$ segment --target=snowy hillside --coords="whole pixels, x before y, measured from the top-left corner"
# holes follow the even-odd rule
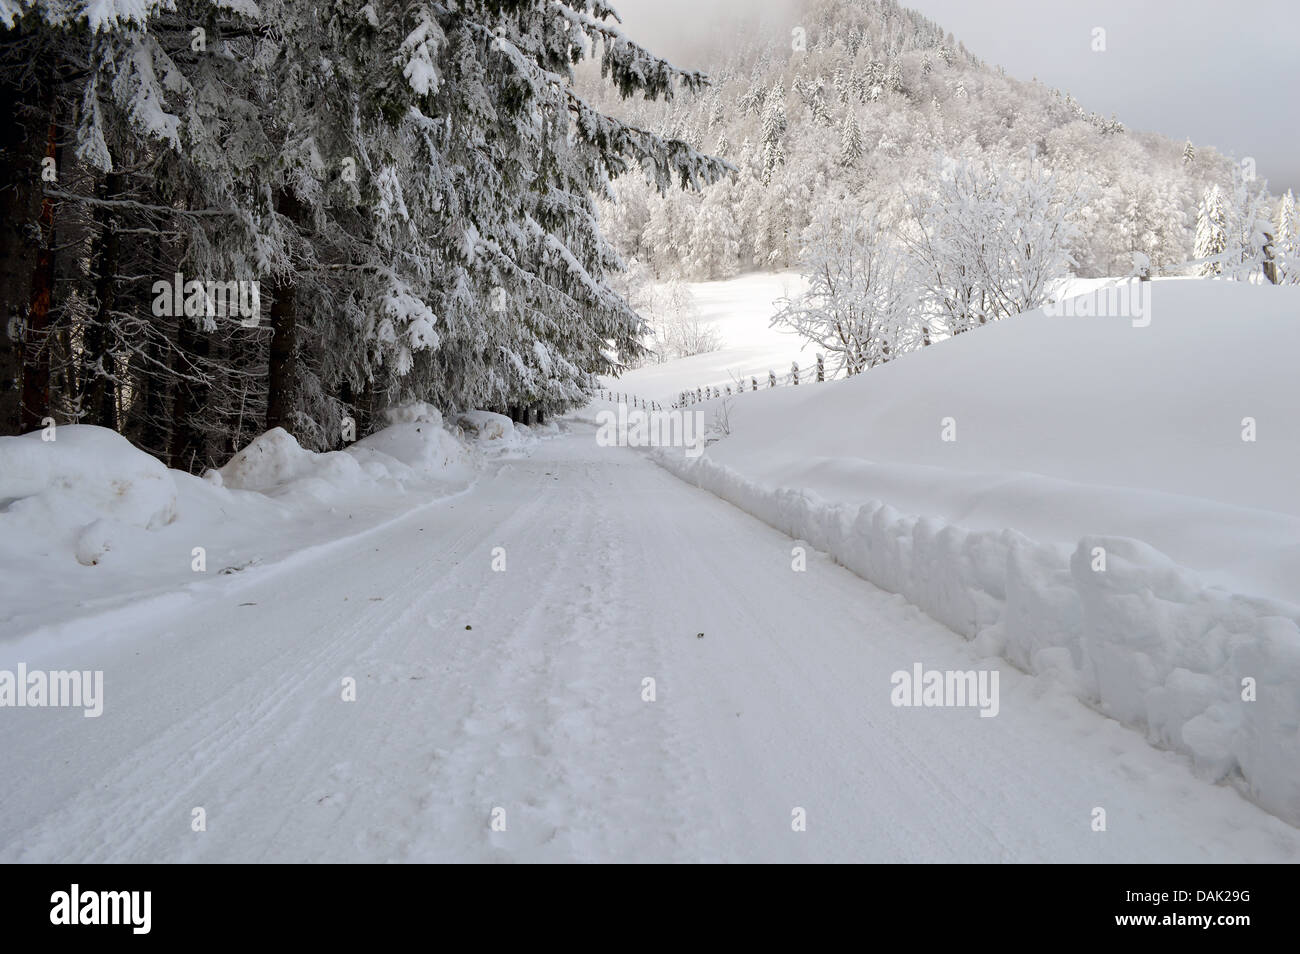
[[[597,101],[635,124],[684,139],[733,163],[737,174],[698,193],[658,193],[633,177],[618,181],[618,201],[607,210],[608,229],[623,256],[651,263],[659,274],[721,279],[755,268],[787,269],[798,261],[803,232],[822,207],[877,203],[902,211],[901,189],[914,190],[928,175],[936,152],[1007,166],[1035,155],[1088,198],[1072,210],[1084,234],[1075,255],[1083,275],[1102,275],[1126,272],[1133,251],[1146,253],[1160,274],[1183,274],[1179,266],[1201,254],[1193,246],[1199,206],[1211,186],[1230,191],[1235,162],[1211,147],[1124,126],[1124,117],[1102,116],[1074,96],[1027,77],[1012,77],[918,11],[894,0],[809,0],[792,4],[788,16],[701,38],[713,86],[669,102],[620,102],[608,89],[592,89]]]

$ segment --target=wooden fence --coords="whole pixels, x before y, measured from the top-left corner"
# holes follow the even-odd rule
[[[818,383],[844,376],[843,373],[827,372],[823,355],[817,354],[813,365],[801,370],[798,361],[792,362],[789,371],[779,376],[769,368],[765,380],[755,375],[738,378],[733,377],[730,383],[707,385],[680,392],[671,408],[679,409],[709,400],[738,395],[751,391],[782,386],[797,386],[803,383]],[[626,403],[633,407],[651,410],[663,410],[663,405],[635,394],[609,389],[600,388],[592,390],[592,394],[615,403]]]

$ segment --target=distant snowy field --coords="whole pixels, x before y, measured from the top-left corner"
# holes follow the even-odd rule
[[[792,361],[814,361],[813,349],[794,333],[769,327],[771,318],[779,309],[775,302],[784,297],[794,297],[806,289],[806,282],[797,272],[759,272],[720,282],[683,283],[693,297],[701,320],[718,334],[724,346],[720,350],[638,369],[615,379],[606,379],[605,385],[641,398],[670,404],[681,390],[714,385],[723,386],[740,379],[758,375],[765,379],[769,368],[781,373],[788,371]]]
[[[1050,673],[1108,714],[1145,729],[1153,742],[1190,753],[1207,778],[1236,778],[1247,795],[1296,824],[1300,819],[1300,499],[1295,492],[1300,463],[1299,289],[1192,280],[1154,281],[1149,327],[1119,317],[1053,317],[1036,311],[912,353],[851,380],[765,390],[729,399],[731,433],[693,462],[673,450],[659,455],[668,468],[824,551],[876,584],[902,594],[951,628],[1031,672]],[[671,400],[656,384],[673,381],[669,372],[650,369],[627,375],[617,387]],[[1242,679],[1258,684],[1258,701],[1242,701]],[[718,400],[698,408],[711,418]]]
[[[797,362],[803,374],[814,368],[817,348],[789,330],[770,327],[781,299],[795,297],[807,289],[807,280],[796,271],[779,272],[756,272],[725,281],[682,283],[694,300],[701,322],[716,331],[723,345],[717,351],[635,369],[617,378],[604,378],[602,384],[618,392],[670,405],[682,391],[715,386],[721,388],[757,377],[760,387],[766,387],[769,370],[780,379],[790,372],[792,363]],[[1070,279],[1061,283],[1056,294],[1062,299],[1114,283],[1109,279]]]

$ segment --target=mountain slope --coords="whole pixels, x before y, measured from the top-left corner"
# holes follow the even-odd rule
[[[1207,186],[1231,184],[1234,164],[1212,150],[1192,148],[1159,135],[1126,130],[1121,122],[1091,113],[1063,92],[1013,78],[974,56],[936,23],[889,0],[808,0],[801,13],[785,27],[753,26],[742,34],[719,34],[704,66],[714,82],[710,90],[669,103],[617,103],[605,92],[596,101],[638,125],[681,138],[726,158],[739,169],[735,176],[700,193],[658,195],[631,175],[617,181],[615,202],[605,207],[605,229],[624,256],[651,263],[659,275],[684,274],[697,279],[724,278],[753,267],[783,269],[796,263],[802,232],[820,205],[850,201],[900,208],[900,187],[925,181],[937,151],[1009,165],[1033,156],[1085,191],[1087,202],[1075,212],[1085,236],[1076,253],[1079,275],[1126,274],[1136,250],[1148,256],[1159,273],[1192,258],[1197,208]]]

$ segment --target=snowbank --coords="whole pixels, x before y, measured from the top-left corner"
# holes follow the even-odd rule
[[[496,454],[522,451],[534,444],[538,437],[534,430],[543,433],[553,432],[553,427],[545,426],[534,428],[512,422],[508,416],[488,411],[476,410],[460,414],[456,420],[466,438],[473,442],[477,449],[485,453]]]
[[[1051,318],[1036,312],[935,346],[853,380],[746,395],[731,402],[732,435],[695,461],[665,451],[656,455],[670,470],[822,550],[873,583],[904,596],[945,625],[1030,672],[1050,674],[1098,710],[1145,731],[1153,743],[1188,754],[1206,779],[1230,779],[1262,807],[1300,826],[1300,503],[1293,492],[1300,465],[1300,424],[1293,413],[1300,390],[1291,363],[1300,349],[1300,289],[1189,281],[1156,283],[1150,327],[1112,318]],[[943,418],[955,419],[957,441],[943,441]],[[1245,416],[1257,419],[1256,441],[1243,440]]]
[[[421,480],[455,480],[467,478],[472,472],[468,449],[444,429],[440,411],[422,403],[403,407],[388,414],[389,426],[338,452],[316,453],[303,449],[291,435],[279,427],[260,435],[218,471],[220,486],[277,496],[310,495],[324,501],[375,486],[401,486]]]
[[[418,403],[391,410],[387,413],[388,427],[357,442],[349,450],[361,463],[363,468],[378,466],[385,467],[389,475],[399,480],[426,479],[462,479],[469,476],[469,451],[463,443],[445,429],[441,412],[426,404]],[[393,461],[405,466],[406,471],[393,466]]]
[[[221,578],[263,570],[286,557],[376,527],[419,506],[466,490],[483,465],[483,453],[445,428],[440,412],[425,404],[414,404],[391,411],[385,428],[339,452],[315,453],[304,449],[282,428],[263,433],[222,467],[199,478],[167,468],[111,430],[90,426],[58,426],[49,442],[38,433],[0,439],[0,640],[56,628],[89,615],[118,611],[132,601],[201,590]]]
[[[16,437],[0,437],[0,510],[5,550],[31,537],[40,537],[74,555],[80,565],[95,565],[114,548],[114,539],[136,530],[154,530],[169,524],[176,518],[177,488],[168,469],[159,461],[139,451],[118,433],[98,427],[70,425]]]

